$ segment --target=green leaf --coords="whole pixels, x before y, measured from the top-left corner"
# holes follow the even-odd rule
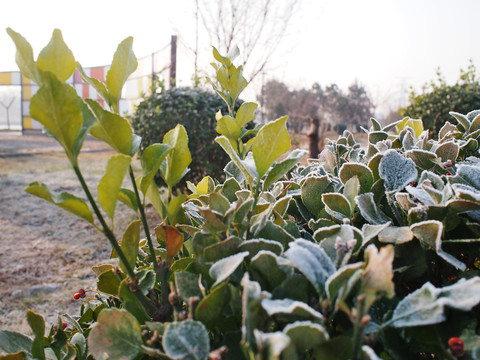
[[[38,68],[44,72],[48,71],[55,75],[59,81],[64,82],[74,73],[76,66],[76,62],[72,52],[67,46],[64,41],[60,30],[56,29],[53,32],[51,40],[46,47],[41,50],[36,63]]]
[[[106,102],[109,106],[111,106],[111,102],[106,88],[104,83],[94,78],[89,77],[86,75],[84,70],[80,63],[77,62],[77,69],[79,73],[82,80],[86,83],[92,86],[95,90]]]
[[[290,248],[285,252],[285,255],[291,262],[312,284],[319,294],[323,294],[325,283],[329,276],[335,272],[335,268],[331,260],[323,249],[318,245],[312,242],[302,239],[296,239],[295,242],[290,242],[289,244]]]
[[[111,100],[113,111],[118,113],[118,106],[121,95],[122,89],[129,76],[136,70],[138,63],[132,49],[133,41],[133,37],[128,37],[119,44],[113,58],[110,70],[108,72],[106,78],[106,85],[109,92],[109,96]]]
[[[455,112],[449,112],[450,115],[453,116],[464,129],[467,132],[470,127],[470,122],[466,116],[462,114]]]
[[[348,264],[341,267],[334,273],[329,277],[327,281],[325,286],[327,295],[329,300],[332,301],[338,296],[343,287],[348,287],[349,283],[351,279],[355,279],[354,274],[358,272],[363,270],[364,264],[363,262],[359,262],[352,264]]]
[[[300,162],[303,157],[307,154],[306,150],[299,149],[295,149],[283,160],[273,165],[273,167],[269,170],[266,178],[263,185],[263,189],[266,190],[278,180],[288,173],[294,166]]]
[[[269,289],[274,289],[278,286],[285,280],[286,276],[285,272],[279,267],[278,258],[277,254],[267,250],[260,250],[251,260],[250,265],[250,269],[254,271],[258,274],[262,275]]]
[[[406,152],[407,159],[412,159],[417,167],[424,170],[429,170],[433,168],[437,164],[441,161],[434,152],[428,151],[420,149],[413,149]]]
[[[134,268],[137,259],[138,251],[140,236],[140,228],[141,220],[135,220],[131,222],[125,231],[121,243],[121,248],[123,251],[131,268]],[[120,261],[120,266],[122,270],[126,273],[127,272],[124,264]]]
[[[34,60],[32,47],[24,37],[10,28],[7,28],[7,32],[14,42],[16,47],[16,63],[20,70],[22,75],[32,80],[39,85],[43,84],[42,83],[41,74]]]
[[[377,225],[384,224],[392,220],[379,208],[378,208],[375,202],[373,193],[366,193],[356,197],[355,201],[358,207],[363,218],[372,224]]]
[[[70,160],[74,160],[77,156],[74,156],[75,150],[76,140],[83,125],[83,113],[82,115],[83,102],[78,96],[74,88],[57,80],[52,74],[46,73],[43,77],[43,84],[34,96],[32,96],[30,103],[30,112],[31,116],[42,124],[59,142],[64,148]]]
[[[226,239],[208,246],[204,250],[204,254],[205,260],[213,262],[229,256],[234,255],[237,251],[238,247],[242,241],[239,237],[231,236]]]
[[[307,351],[321,344],[329,339],[329,335],[326,329],[322,325],[314,323],[310,321],[296,321],[296,322],[289,324],[283,329],[283,333],[287,335],[294,344],[297,350],[297,355],[303,355]]]
[[[352,210],[349,202],[347,198],[343,195],[339,193],[326,193],[322,195],[322,200],[325,205],[325,209],[328,214],[333,217],[341,221],[344,219],[350,219],[352,216]]]
[[[188,146],[188,137],[184,127],[180,123],[176,127],[165,134],[163,140],[163,144],[169,145],[172,149],[167,153],[165,161],[160,168],[162,176],[166,184],[171,187],[172,186],[182,179],[186,172],[188,167],[192,160]]]
[[[319,177],[308,177],[303,184],[301,190],[302,201],[309,211],[317,218],[324,207],[321,195],[325,193],[333,191],[333,186],[328,176],[325,176]]]
[[[474,277],[468,280],[462,278],[455,284],[441,288],[436,288],[429,282],[425,283],[421,288],[408,295],[402,300],[398,304],[389,323],[398,328],[403,327],[422,326],[436,324],[445,321],[446,317],[446,307],[456,309],[463,311],[469,311],[480,302],[480,277]]]
[[[244,175],[247,182],[252,189],[253,186],[253,176],[251,172],[247,168],[240,158],[237,153],[232,146],[228,138],[224,136],[220,136],[215,138],[215,140],[224,150],[229,156],[233,163],[241,172]]]
[[[110,308],[102,311],[99,316],[97,321],[92,328],[88,338],[88,344],[89,350],[95,358],[99,360],[109,359],[129,359],[133,360],[140,352],[143,344],[140,325],[134,317],[124,309]]]
[[[238,246],[239,251],[248,251],[249,253],[248,259],[250,259],[262,250],[270,251],[276,254],[276,255],[280,255],[283,251],[283,246],[279,241],[275,240],[260,239],[250,239],[242,242],[239,247]]]
[[[131,161],[131,157],[121,154],[119,154],[110,158],[107,165],[107,169],[105,174],[100,181],[98,185],[98,198],[100,203],[108,215],[113,219],[117,201],[124,178]]]
[[[198,284],[199,284],[199,275],[184,271],[177,271],[174,273],[175,279],[175,286],[178,292],[179,297],[184,301],[188,303],[190,297],[197,297],[201,298],[202,294]]]
[[[455,162],[459,154],[459,145],[456,143],[452,141],[448,142],[446,142],[442,144],[441,144],[436,148],[435,153],[444,163],[448,160]]]
[[[135,193],[132,190],[124,188],[121,188],[118,194],[118,200],[122,202],[122,203],[126,205],[133,210],[136,211],[138,210],[138,204]]]
[[[44,318],[40,315],[36,313],[31,310],[27,310],[27,321],[34,335],[34,338],[32,342],[31,349],[31,353],[34,358],[42,360],[45,360],[44,342],[45,330],[45,322]]]
[[[32,342],[32,340],[24,335],[16,332],[2,330],[0,333],[0,349],[7,353],[11,354],[23,351],[30,353]]]
[[[414,161],[400,155],[396,150],[390,149],[385,152],[379,164],[379,176],[385,181],[385,188],[390,191],[401,190],[409,183],[417,180],[417,172]]]
[[[287,315],[289,319],[292,317],[297,319],[301,319],[319,321],[323,320],[323,315],[305,303],[303,302],[297,301],[290,299],[263,299],[261,303],[262,306],[268,314],[270,316],[282,314]]]
[[[96,101],[89,99],[85,100],[94,113],[97,120],[90,130],[90,134],[96,138],[108,143],[116,152],[131,156],[134,148],[134,138],[130,124],[126,119],[116,114],[103,109]]]
[[[211,278],[215,280],[214,284],[211,286],[213,287],[225,280],[242,264],[245,258],[249,255],[248,250],[240,253],[224,258],[216,262],[210,267],[209,274]]]
[[[290,148],[290,137],[286,125],[287,117],[282,117],[263,126],[254,139],[252,145],[252,150],[256,168],[260,178],[265,174],[273,163],[278,157],[287,152]]]
[[[200,321],[209,329],[213,329],[222,322],[225,316],[224,312],[228,305],[230,301],[230,290],[227,283],[221,285],[214,288],[208,295],[203,298],[197,306],[195,313],[195,318]]]
[[[339,173],[339,177],[343,184],[346,184],[352,177],[357,176],[359,180],[362,192],[370,192],[374,181],[373,176],[372,170],[368,167],[360,163],[344,163],[340,169]]]
[[[167,327],[162,339],[162,345],[167,355],[173,359],[194,360],[207,359],[210,348],[210,344],[208,334],[206,328],[200,321],[189,320],[191,319],[180,322],[170,323]]]
[[[45,184],[41,184],[37,182],[33,182],[24,190],[29,193],[45,200],[87,221],[88,222],[93,224],[93,216],[90,209],[84,200],[66,192],[63,192],[59,194],[53,193],[49,190]]]
[[[142,155],[141,162],[143,171],[143,175],[140,187],[142,192],[145,194],[147,191],[162,163],[168,154],[172,149],[169,145],[165,144],[152,144],[144,150]]]
[[[117,275],[114,273],[113,268],[109,270],[105,271],[98,275],[97,288],[101,292],[115,296],[118,296],[119,288],[121,282]]]

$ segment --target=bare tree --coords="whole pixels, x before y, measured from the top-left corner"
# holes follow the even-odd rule
[[[5,103],[3,98],[0,102],[0,105],[5,108],[6,112],[7,128],[9,131],[10,129],[10,115],[9,117],[10,108],[13,103],[15,99],[13,96],[9,102],[5,101]]]
[[[284,37],[294,14],[297,10],[300,0],[281,1],[277,0],[200,0],[199,13],[204,27],[210,37],[211,43],[217,47],[220,52],[227,53],[237,45],[241,51],[241,65],[246,66],[244,73],[247,80],[251,81],[264,70]]]

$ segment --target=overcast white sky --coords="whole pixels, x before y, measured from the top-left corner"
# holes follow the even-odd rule
[[[466,68],[470,58],[480,68],[480,27],[477,22],[480,17],[480,0],[302,0],[302,7],[279,52],[279,56],[272,71],[264,75],[266,79],[273,77],[296,87],[302,86],[309,87],[315,82],[325,85],[335,82],[344,89],[355,80],[366,86],[379,106],[395,106],[402,100],[402,92],[412,85],[418,89],[426,82],[434,79],[436,67],[440,67],[449,82],[454,82],[458,77],[460,68]],[[32,45],[36,56],[48,42],[54,28],[61,29],[65,40],[82,66],[104,65],[110,63],[117,44],[128,36],[134,36],[134,51],[138,57],[145,56],[167,45],[172,34],[180,32],[178,73],[182,84],[188,85],[193,74],[192,55],[180,52],[194,37],[194,0],[76,0],[17,0],[1,2],[0,22],[3,28],[10,27],[24,35]],[[0,42],[2,53],[0,60],[0,71],[16,70],[14,46],[4,29],[0,30]],[[211,60],[209,47],[205,38],[205,53],[199,58],[201,66],[207,66]]]

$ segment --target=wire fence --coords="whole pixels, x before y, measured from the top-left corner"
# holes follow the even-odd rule
[[[41,129],[41,124],[31,118],[29,110],[31,97],[38,91],[39,87],[29,79],[25,77],[18,71],[11,72],[0,72],[0,130],[7,130],[20,131]],[[170,76],[169,71],[171,64],[170,44],[160,50],[149,55],[138,59],[138,66],[135,72],[128,78],[123,89],[120,101],[119,112],[123,115],[131,115],[140,101],[149,94],[155,81],[159,80],[168,85]],[[77,70],[66,82],[76,89],[78,95],[84,99],[89,98],[96,100],[103,106],[105,105],[103,100],[93,87],[83,82]],[[111,66],[99,66],[84,68],[86,75],[105,83],[107,72]]]

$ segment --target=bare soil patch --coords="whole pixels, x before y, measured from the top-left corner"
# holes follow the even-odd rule
[[[53,191],[65,191],[84,197],[75,175],[61,149],[52,139],[39,133],[27,134],[23,136],[0,133],[0,329],[29,333],[29,329],[25,316],[27,308],[43,314],[49,323],[55,322],[59,313],[78,314],[81,302],[73,300],[73,294],[80,288],[95,288],[95,277],[90,267],[110,260],[111,248],[100,232],[84,221],[44,201],[24,192],[24,188],[30,183],[36,181],[44,183]],[[84,146],[84,152],[80,157],[80,166],[92,192],[96,193],[96,187],[105,170],[108,159],[113,153],[104,143],[93,139],[87,139]],[[130,210],[119,203],[115,225],[117,238],[121,238],[124,229],[136,215]]]

